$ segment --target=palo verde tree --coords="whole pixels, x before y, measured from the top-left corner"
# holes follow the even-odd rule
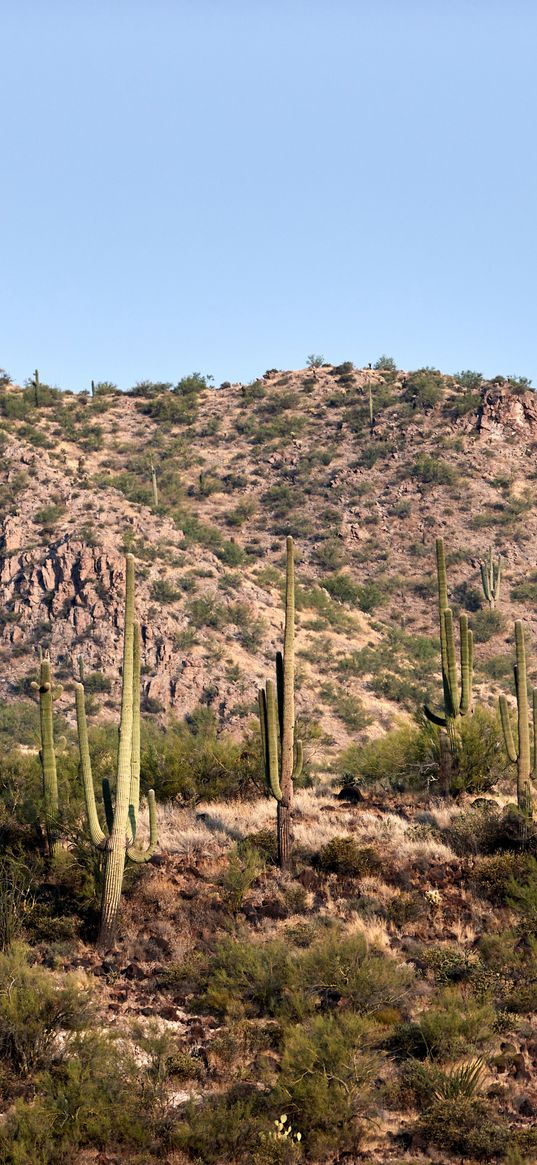
[[[530,739],[530,716],[528,702],[527,674],[524,629],[522,621],[515,621],[515,639],[516,661],[514,668],[515,689],[517,705],[518,748],[515,744],[511,726],[508,703],[505,696],[501,695],[499,699],[500,712],[506,748],[510,762],[517,765],[517,802],[519,810],[528,818],[532,818],[532,802],[531,781],[535,781],[537,774],[537,689],[532,688],[533,738],[533,763],[531,758]]]
[[[81,766],[90,836],[93,845],[103,851],[105,861],[98,946],[104,951],[115,943],[125,863],[126,858],[138,863],[148,861],[154,852],[157,842],[156,808],[153,789],[148,792],[150,827],[150,839],[146,849],[142,850],[135,844],[139,806],[140,768],[140,631],[134,617],[134,557],[129,553],[126,557],[126,590],[121,707],[114,804],[109,779],[103,779],[103,798],[106,820],[106,831],[101,827],[96,806],[89,747],[83,683],[76,683],[76,709]]]
[[[295,670],[294,645],[295,619],[294,550],[293,538],[288,537],[286,543],[286,573],[284,647],[276,656],[276,682],[268,680],[265,688],[259,691],[259,708],[261,736],[268,792],[277,800],[277,833],[279,866],[284,869],[289,867],[291,856],[291,820],[294,782],[302,772],[303,754],[301,741],[295,741],[295,719],[294,696]]]

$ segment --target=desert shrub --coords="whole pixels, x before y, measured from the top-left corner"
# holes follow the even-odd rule
[[[437,369],[425,367],[411,374],[405,386],[403,398],[410,403],[413,409],[429,410],[437,404],[443,396],[444,386],[442,375]]]
[[[443,985],[470,981],[480,961],[475,956],[463,949],[446,944],[424,947],[421,953],[421,958],[427,967],[433,972],[436,983]]]
[[[442,831],[447,842],[458,855],[493,853],[497,845],[498,824],[500,815],[498,807],[491,800],[484,804],[473,807],[458,814],[451,819],[448,826]]]
[[[369,613],[385,602],[387,596],[386,589],[379,582],[371,581],[362,585],[357,588],[357,594],[359,607],[362,612]]]
[[[455,374],[454,378],[458,385],[470,391],[474,391],[480,388],[483,381],[483,377],[481,373],[473,371],[467,370]]]
[[[409,1061],[404,1066],[402,1076],[403,1087],[411,1091],[420,1108],[429,1106],[436,1101],[451,1100],[474,1097],[479,1094],[483,1084],[484,1068],[484,1061],[480,1057],[472,1061],[464,1061],[444,1070],[435,1062],[427,1061]]]
[[[391,1047],[402,1055],[422,1059],[428,1056],[434,1060],[449,1060],[481,1049],[493,1037],[495,1017],[494,1009],[491,1003],[478,1001],[459,987],[451,986],[443,989],[433,1006],[422,1014],[417,1021],[399,1024],[391,1039]]]
[[[53,530],[56,525],[65,512],[65,506],[61,504],[51,504],[36,511],[33,516],[34,523],[41,526],[44,530],[49,531]]]
[[[450,791],[454,794],[465,792],[470,793],[480,793],[492,789],[505,774],[506,758],[503,734],[497,713],[478,706],[472,716],[462,718],[458,732],[458,740],[454,754],[450,786]]]
[[[345,1007],[362,1015],[369,1015],[387,1006],[397,1006],[407,997],[413,980],[412,971],[407,967],[399,965],[394,959],[368,949],[364,936],[360,932],[353,934],[330,933],[318,940],[293,963],[295,982],[293,1002],[297,1015],[331,1004]]]
[[[501,612],[496,609],[483,609],[471,615],[470,625],[473,631],[475,641],[478,643],[488,642],[493,636],[497,634],[503,629],[504,621]]]
[[[481,662],[481,670],[492,679],[501,679],[512,675],[513,667],[513,660],[511,654],[495,654],[487,660]]]
[[[209,964],[205,991],[202,1000],[209,1011],[232,1016],[248,1015],[273,1016],[280,1014],[285,995],[292,981],[291,960],[288,945],[280,939],[264,943],[257,943],[226,938],[219,943],[215,954]]]
[[[333,838],[325,845],[321,849],[318,856],[318,865],[323,872],[340,874],[358,878],[368,876],[379,872],[382,863],[375,849],[370,846],[361,846],[351,837],[343,836]]]
[[[361,588],[353,582],[349,575],[341,573],[323,578],[321,584],[328,592],[332,598],[345,603],[354,604],[358,602]]]
[[[264,867],[258,850],[252,847],[234,845],[227,856],[227,864],[219,878],[220,891],[223,904],[231,914],[236,915],[242,908],[247,893],[253,884],[262,872]]]
[[[277,864],[278,850],[276,833],[274,829],[266,828],[246,835],[239,844],[240,852],[244,846],[257,850],[265,862],[272,865]]]
[[[419,1122],[419,1132],[444,1151],[482,1160],[496,1159],[499,1155],[503,1156],[511,1140],[512,1135],[508,1122],[497,1115],[490,1101],[479,1098],[464,1097],[437,1100],[426,1109]]]
[[[181,596],[181,592],[167,579],[158,579],[151,584],[150,593],[151,599],[162,604],[167,604],[176,602]]]
[[[32,888],[32,872],[21,860],[6,852],[0,859],[0,951],[5,952],[21,934],[23,930],[26,918],[30,913],[33,901]]]
[[[304,951],[290,950],[289,944],[281,940],[251,943],[241,940],[223,939],[208,965],[202,997],[203,1004],[211,1011],[229,1015],[255,1015],[298,1020],[327,1006],[341,1006],[366,1016],[383,1007],[396,1005],[408,995],[413,976],[410,969],[383,955],[370,951],[362,934],[344,935],[339,932],[318,938]]]
[[[453,599],[455,604],[459,605],[469,612],[476,612],[480,610],[482,601],[482,596],[476,587],[472,586],[465,581],[453,588]]]
[[[166,730],[145,721],[143,726],[141,757],[141,777],[144,790],[153,787],[158,800],[174,799],[186,803],[236,797],[256,797],[264,786],[264,774],[258,733],[248,733],[240,740],[235,740],[225,733],[218,734],[214,714],[208,709],[203,709],[206,715],[194,714],[188,722],[171,721]]]
[[[522,602],[535,602],[537,599],[537,572],[530,572],[529,576],[514,586],[511,590],[510,596],[513,601]]]
[[[329,702],[334,712],[350,731],[359,732],[366,728],[371,722],[371,718],[365,709],[363,702],[358,697],[339,689],[335,691],[332,685],[324,684],[321,690],[321,697]]]
[[[28,963],[24,948],[14,947],[0,956],[0,1054],[13,1068],[23,1076],[45,1067],[51,1062],[60,1032],[65,1049],[69,1033],[88,1025],[89,999],[74,977],[65,977],[60,986],[53,974],[42,967]]]
[[[397,372],[397,366],[395,361],[392,357],[382,354],[377,360],[372,367],[376,370],[393,372]]]
[[[116,1046],[108,1036],[91,1032],[74,1038],[70,1046],[70,1055],[40,1075],[36,1097],[17,1100],[0,1130],[0,1158],[5,1165],[74,1165],[82,1149],[108,1149],[113,1145],[123,1145],[139,1151],[149,1150],[157,1123],[154,1092],[124,1046]]]
[[[112,685],[110,678],[100,671],[96,671],[91,673],[85,677],[84,682],[85,690],[87,694],[94,694],[102,692],[107,693],[111,691]]]
[[[369,787],[376,784],[395,788],[421,786],[423,782],[422,771],[425,764],[429,763],[429,745],[416,725],[403,724],[382,736],[361,746],[352,744],[340,754],[336,761],[336,769],[345,784]]]
[[[187,1105],[181,1118],[174,1126],[170,1141],[174,1147],[188,1154],[188,1160],[202,1162],[206,1165],[221,1165],[229,1161],[254,1161],[253,1154],[259,1143],[260,1130],[268,1131],[269,1123],[261,1121],[258,1114],[261,1106],[259,1095],[245,1095],[238,1086],[223,1096],[215,1096],[203,1105],[193,1101]]]
[[[482,857],[476,865],[474,870],[473,877],[478,892],[496,905],[506,905],[513,889],[519,890],[529,877],[531,869],[536,867],[535,859],[526,854],[517,854],[509,852]]]
[[[291,1029],[285,1040],[275,1099],[290,1117],[293,1125],[300,1129],[307,1150],[316,1160],[325,1153],[353,1149],[361,1138],[360,1121],[371,1115],[375,1090],[375,1080],[382,1063],[381,1056],[368,1047],[371,1041],[368,1022],[361,1017],[351,1014],[344,1017],[329,1015],[315,1016],[305,1024]]]
[[[437,457],[425,453],[419,455],[415,460],[410,472],[412,477],[425,484],[437,485],[444,484],[450,484],[454,482],[456,478],[456,474],[454,470],[448,463]]]

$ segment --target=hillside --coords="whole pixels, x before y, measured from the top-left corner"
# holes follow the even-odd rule
[[[537,403],[523,381],[481,382],[471,373],[458,380],[428,371],[411,374],[388,369],[364,370],[348,364],[281,373],[272,370],[251,384],[209,387],[200,376],[186,377],[175,389],[146,383],[125,394],[100,384],[95,396],[50,390],[4,386],[0,400],[3,455],[0,470],[3,605],[0,692],[7,700],[26,691],[35,674],[36,645],[49,646],[64,691],[60,707],[73,722],[72,678],[82,655],[86,674],[113,678],[98,715],[108,715],[117,702],[120,658],[119,609],[125,549],[135,553],[143,644],[145,711],[164,722],[169,712],[180,719],[201,704],[213,708],[220,723],[237,731],[255,708],[256,687],[269,669],[281,628],[282,551],[285,533],[296,536],[299,589],[298,607],[299,714],[315,722],[316,743],[310,759],[318,764],[360,734],[373,735],[438,691],[434,537],[443,534],[448,548],[452,606],[469,611],[479,645],[476,657],[477,694],[484,700],[495,698],[498,678],[511,674],[512,618],[523,615],[534,632],[537,616],[525,602],[537,588],[531,577],[537,566],[534,451],[537,443]],[[479,580],[479,563],[492,546],[504,559],[502,618],[488,620]],[[152,494],[151,461],[158,481],[158,505]],[[375,422],[369,426],[369,385]]]
[[[523,665],[524,635],[518,624],[519,765],[509,762],[496,709],[499,692],[513,701],[514,619],[525,620],[529,680],[535,675],[537,398],[523,380],[485,382],[471,372],[454,379],[430,369],[403,373],[382,362],[374,370],[320,365],[215,389],[196,373],[172,387],[145,383],[122,395],[107,383],[79,396],[40,384],[0,386],[2,651],[0,687],[0,1165],[444,1165],[480,1162],[531,1165],[537,1160],[537,832],[525,783],[536,776]],[[296,705],[306,764],[295,783],[291,854],[285,862],[275,840],[281,806],[264,793],[255,697],[281,645],[288,533],[296,546]],[[416,716],[425,698],[441,703],[435,543],[445,539],[450,605],[470,620],[475,636],[474,700],[441,731]],[[492,550],[503,562],[501,603],[490,607],[481,589],[479,563]],[[89,717],[88,747],[78,745],[74,729],[75,680],[83,676]],[[109,884],[118,890],[107,942],[97,938]],[[156,790],[158,839],[144,855],[152,788]],[[39,649],[51,650],[40,669],[41,761],[36,680]],[[143,718],[140,734],[135,729],[140,657]],[[126,695],[117,735],[123,649]],[[274,714],[275,766],[284,774]],[[58,778],[57,805],[51,796],[51,762]],[[123,822],[114,835],[121,785]]]

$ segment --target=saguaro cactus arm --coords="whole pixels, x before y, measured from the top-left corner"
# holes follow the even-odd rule
[[[156,849],[158,837],[156,803],[154,789],[148,790],[148,803],[150,832],[149,843],[144,851],[131,844],[127,849],[127,855],[130,860],[136,863],[141,863],[149,861]]]
[[[282,793],[279,776],[278,724],[276,706],[276,691],[274,681],[268,680],[266,684],[266,691],[260,690],[259,698],[261,734],[267,784],[269,790],[277,801],[281,801]]]
[[[91,764],[87,726],[84,689],[82,683],[75,683],[76,712],[80,759],[81,770],[91,843],[99,848],[104,848],[107,838],[101,827],[97,812]]]
[[[516,749],[510,721],[509,708],[506,697],[502,694],[499,698],[499,704],[501,720],[507,754],[509,759],[512,763],[516,763],[518,758],[518,754]]]
[[[136,621],[133,630],[133,679],[132,696],[133,708],[132,731],[131,773],[130,784],[129,813],[133,842],[136,836],[138,811],[140,795],[140,756],[141,734],[140,699],[141,669],[141,658],[140,627]]]
[[[511,726],[507,702],[504,696],[500,696],[499,705],[506,749],[510,761],[517,764],[517,802],[520,810],[531,818],[532,804],[530,778],[535,776],[537,760],[537,693],[534,688],[532,695],[533,721],[533,744],[534,752],[532,765],[530,754],[530,735],[526,659],[523,621],[517,620],[515,624],[515,639],[516,661],[514,668],[515,689],[517,705],[518,747],[515,746]]]

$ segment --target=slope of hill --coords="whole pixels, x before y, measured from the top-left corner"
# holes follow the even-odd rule
[[[476,678],[481,699],[495,696],[495,678],[509,673],[512,618],[523,614],[534,631],[536,616],[523,602],[537,591],[532,575],[537,566],[534,452],[537,440],[537,410],[534,394],[518,381],[483,383],[469,373],[457,380],[429,371],[358,370],[348,364],[281,373],[272,371],[253,384],[212,387],[194,374],[174,388],[145,384],[125,395],[99,385],[95,396],[51,391],[4,387],[0,400],[3,453],[1,468],[2,695],[25,692],[35,672],[36,643],[49,647],[65,689],[61,708],[72,719],[71,681],[81,655],[87,673],[119,677],[120,647],[118,616],[125,549],[135,552],[144,652],[145,711],[163,720],[170,709],[179,719],[201,703],[213,707],[221,723],[238,729],[254,707],[256,687],[270,665],[281,627],[282,550],[286,532],[296,536],[299,588],[298,608],[299,712],[317,723],[319,762],[360,732],[373,733],[438,689],[433,537],[444,534],[449,555],[452,604],[469,611],[479,641]],[[487,617],[479,580],[479,562],[493,546],[504,558],[502,617]],[[119,694],[117,679],[106,699],[111,710]],[[152,492],[151,462],[156,470],[158,498]],[[369,423],[369,388],[375,422]]]

